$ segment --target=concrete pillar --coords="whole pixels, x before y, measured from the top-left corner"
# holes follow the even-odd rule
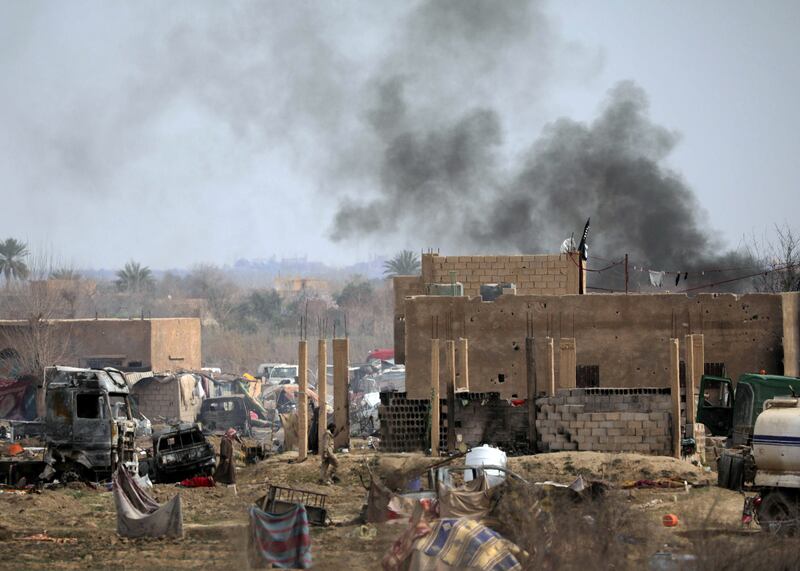
[[[308,414],[307,377],[308,363],[307,340],[300,340],[298,348],[298,400],[297,404],[298,416],[298,460],[301,461],[307,459],[308,449]]]
[[[318,339],[317,366],[317,388],[319,403],[318,434],[318,452],[321,456],[323,452],[322,447],[323,438],[327,428],[327,344],[325,339]]]
[[[560,362],[559,373],[559,388],[571,389],[576,387],[576,347],[575,338],[561,338],[559,345],[560,352],[559,353]]]
[[[468,338],[460,338],[458,345],[458,371],[456,377],[455,392],[469,392],[469,378],[468,357],[469,353]]]
[[[336,448],[350,448],[349,393],[349,339],[345,338],[333,339],[334,393],[334,421],[336,428],[334,436],[334,444]]]
[[[446,377],[446,392],[445,396],[447,405],[447,424],[446,441],[448,450],[455,449],[455,444],[454,419],[453,417],[455,402],[455,396],[454,389],[456,384],[457,376],[456,343],[454,340],[445,340]]]
[[[525,347],[526,351],[526,369],[527,391],[528,421],[528,440],[533,450],[536,451],[536,445],[538,438],[536,427],[536,420],[537,414],[535,402],[537,394],[536,369],[534,337],[526,337]]]
[[[695,393],[694,397],[695,407],[698,400],[700,387],[700,381],[705,372],[704,341],[704,334],[692,334],[692,352],[694,367],[694,371],[693,376],[695,380]]]
[[[544,386],[548,396],[554,396],[556,392],[556,386],[554,366],[554,341],[552,337],[546,337],[544,343],[545,347],[544,349],[545,357],[544,361],[545,365],[545,378]]]
[[[680,366],[679,343],[678,339],[673,338],[669,340],[669,385],[671,390],[672,410],[672,428],[673,454],[675,458],[681,458],[681,426],[682,424],[680,412]]]
[[[684,341],[685,363],[686,389],[686,415],[687,435],[694,435],[693,427],[695,422],[696,414],[696,389],[700,380],[695,378],[696,369],[694,357],[694,350],[693,335],[686,335]]]
[[[439,381],[440,365],[440,358],[439,339],[431,339],[431,396],[430,400],[431,420],[431,456],[439,456],[440,420],[440,385]]]
[[[792,292],[780,293],[781,298],[783,325],[783,329],[782,336],[784,369],[783,374],[787,376],[800,376],[800,296]]]

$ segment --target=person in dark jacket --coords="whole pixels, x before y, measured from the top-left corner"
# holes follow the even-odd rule
[[[234,450],[234,441],[242,442],[236,430],[230,427],[221,440],[220,444],[219,461],[214,476],[215,481],[222,484],[232,485],[234,488],[234,493],[236,493],[236,480]]]

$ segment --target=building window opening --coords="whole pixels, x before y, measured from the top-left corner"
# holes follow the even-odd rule
[[[505,375],[501,373],[499,374],[498,375],[498,383],[504,383],[505,381]]]

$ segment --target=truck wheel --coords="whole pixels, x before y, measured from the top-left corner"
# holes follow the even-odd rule
[[[729,489],[736,491],[738,491],[742,489],[744,477],[744,458],[740,456],[730,456]]]
[[[717,466],[718,476],[718,487],[722,488],[729,489],[730,474],[731,468],[731,456],[724,453],[719,457]]]
[[[793,536],[797,535],[799,529],[798,524],[798,518],[800,514],[796,497],[780,491],[772,491],[762,496],[762,500],[758,510],[758,519],[762,530],[778,535],[788,535]]]

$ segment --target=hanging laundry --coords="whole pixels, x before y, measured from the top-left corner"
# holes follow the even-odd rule
[[[677,273],[675,283],[676,288],[679,284],[681,277],[680,273]]]
[[[665,275],[665,271],[655,271],[649,270],[649,276],[650,282],[653,287],[658,287],[658,288],[662,287],[663,281]]]

